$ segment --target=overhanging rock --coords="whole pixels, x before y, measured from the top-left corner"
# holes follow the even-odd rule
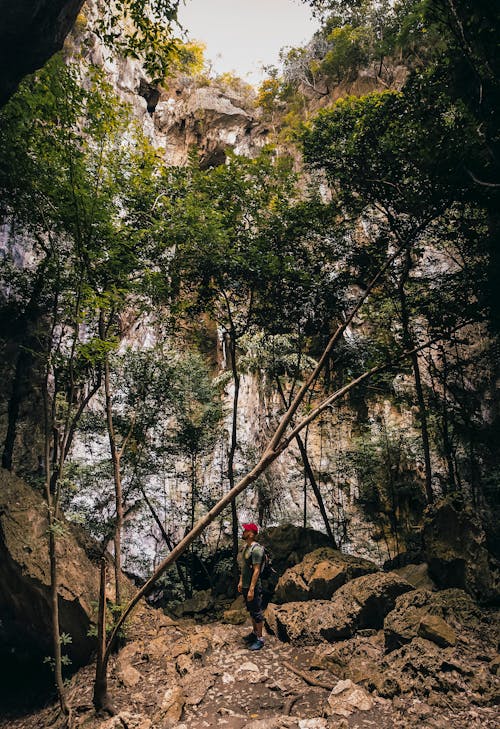
[[[5,655],[14,654],[19,647],[25,650],[31,647],[34,655],[52,655],[51,642],[50,575],[47,532],[47,509],[43,498],[23,481],[6,470],[0,470],[0,640],[4,645],[0,647]],[[81,665],[87,661],[93,648],[93,641],[88,635],[98,595],[98,571],[74,539],[68,526],[58,539],[59,597],[60,631],[71,636],[71,643],[63,650],[70,658],[74,666]]]

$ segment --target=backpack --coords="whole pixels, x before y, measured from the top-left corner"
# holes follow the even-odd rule
[[[270,552],[264,545],[259,545],[264,549],[264,554],[260,572],[260,577],[266,579],[272,578],[275,575],[277,575],[277,573],[273,566],[272,560],[272,556]]]

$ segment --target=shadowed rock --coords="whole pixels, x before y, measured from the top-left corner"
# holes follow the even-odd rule
[[[384,622],[384,629],[386,649],[391,651],[411,641],[425,630],[425,625],[433,622],[428,620],[433,617],[438,618],[448,626],[451,632],[458,625],[470,625],[476,624],[480,616],[480,611],[471,598],[464,591],[456,589],[450,589],[435,593],[425,590],[417,590],[399,597],[396,601],[395,608],[387,616]],[[437,638],[435,642],[439,645],[453,645],[452,634],[447,632],[440,622],[441,630],[434,622]],[[439,633],[444,631],[449,636],[440,643]],[[430,626],[424,637],[431,640]],[[423,620],[424,627],[420,628]]]
[[[20,643],[32,647],[33,654],[51,655],[51,626],[50,577],[47,531],[46,505],[43,499],[20,479],[3,469],[0,473],[0,592],[0,615],[2,626],[2,639],[15,650],[15,646]],[[59,611],[61,632],[71,636],[71,643],[64,650],[77,665],[87,661],[93,647],[93,641],[87,635],[93,617],[93,607],[98,595],[98,575],[97,570],[73,538],[69,525],[62,523],[64,532],[58,539],[59,591]]]
[[[23,77],[39,68],[57,51],[61,49],[65,38],[72,27],[79,11],[83,4],[83,0],[18,0],[14,3],[10,0],[0,0],[0,107],[3,106],[16,89]]]
[[[424,549],[431,577],[440,588],[462,588],[478,601],[498,603],[500,596],[500,565],[488,551],[486,545],[486,536],[476,516],[469,509],[445,499],[429,511],[424,526],[423,535]]]

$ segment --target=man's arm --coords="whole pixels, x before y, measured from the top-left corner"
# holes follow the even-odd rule
[[[261,569],[261,564],[254,564],[250,586],[248,592],[247,598],[249,601],[253,600],[255,587],[259,578],[260,573]]]

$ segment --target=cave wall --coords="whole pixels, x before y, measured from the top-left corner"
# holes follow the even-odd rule
[[[16,89],[23,77],[41,67],[54,53],[62,48],[65,39],[72,26],[85,0],[16,0],[0,0],[0,106],[4,105]]]

